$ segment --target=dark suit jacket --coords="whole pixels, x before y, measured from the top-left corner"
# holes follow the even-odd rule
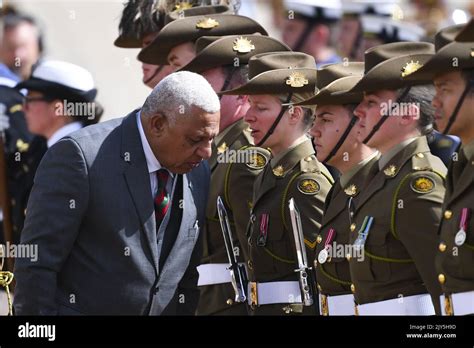
[[[178,204],[178,209],[182,209],[180,223],[175,221],[176,203],[172,207],[157,232],[148,170],[136,122],[136,113],[132,112],[129,116],[85,128],[61,140],[48,150],[38,170],[28,205],[28,210],[22,237],[22,244],[38,244],[39,259],[35,263],[27,259],[17,259],[15,272],[17,281],[14,305],[16,314],[23,315],[85,314],[92,315],[148,315],[193,313],[198,295],[196,267],[200,258],[199,225],[203,223],[209,183],[209,166],[204,163],[191,172],[182,176],[182,195],[184,204]],[[167,225],[179,227],[162,268],[158,265],[163,244],[169,245]]]

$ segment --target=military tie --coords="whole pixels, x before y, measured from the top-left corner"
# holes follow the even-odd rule
[[[155,207],[155,213],[157,230],[158,230],[167,212],[170,205],[170,196],[166,190],[166,186],[170,175],[166,169],[161,169],[157,171],[157,176],[158,188],[154,203]]]

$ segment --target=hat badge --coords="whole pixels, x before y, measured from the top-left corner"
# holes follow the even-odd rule
[[[474,59],[474,48],[471,48],[471,54],[470,52],[471,57],[473,57]]]
[[[219,22],[216,20],[209,17],[199,20],[196,24],[196,28],[205,29],[211,29],[219,26]]]
[[[241,53],[248,53],[255,49],[255,47],[250,40],[241,36],[233,41],[233,50],[238,52]]]
[[[178,3],[175,6],[174,10],[177,11],[181,11],[189,9],[193,7],[193,5],[187,1],[182,1]]]
[[[308,84],[308,79],[306,79],[305,75],[299,72],[292,72],[286,81],[286,84],[292,86],[290,87],[298,88],[302,87]]]
[[[419,61],[414,62],[412,59],[411,61],[406,64],[402,69],[401,77],[405,77],[413,73],[423,66],[423,65],[419,63]]]

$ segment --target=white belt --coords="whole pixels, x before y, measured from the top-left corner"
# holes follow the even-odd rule
[[[442,315],[465,315],[474,314],[474,291],[468,291],[470,292],[454,293],[449,296],[442,295],[440,298],[441,302]]]
[[[230,273],[228,264],[220,263],[218,264],[213,263],[209,264],[202,264],[197,267],[199,273],[198,286],[202,286],[209,285],[225,283],[231,283],[232,279]]]
[[[301,303],[302,301],[299,281],[279,281],[277,282],[271,282],[261,283],[249,282],[248,287],[248,301],[249,305],[255,304],[256,305],[262,305],[282,303]]]
[[[416,295],[371,303],[359,305],[357,306],[358,314],[362,316],[367,315],[435,315],[435,311],[429,294],[422,294],[420,295]]]
[[[354,314],[355,303],[354,302],[354,297],[352,294],[331,296],[320,295],[320,314],[323,315],[323,310],[322,305],[324,302],[322,296],[325,296],[325,300],[327,304],[327,309],[328,315],[333,316],[353,316]]]

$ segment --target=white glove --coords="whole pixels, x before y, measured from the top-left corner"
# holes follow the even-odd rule
[[[9,118],[6,114],[6,109],[5,105],[0,103],[0,132],[2,132],[9,128],[10,127],[10,123]]]

